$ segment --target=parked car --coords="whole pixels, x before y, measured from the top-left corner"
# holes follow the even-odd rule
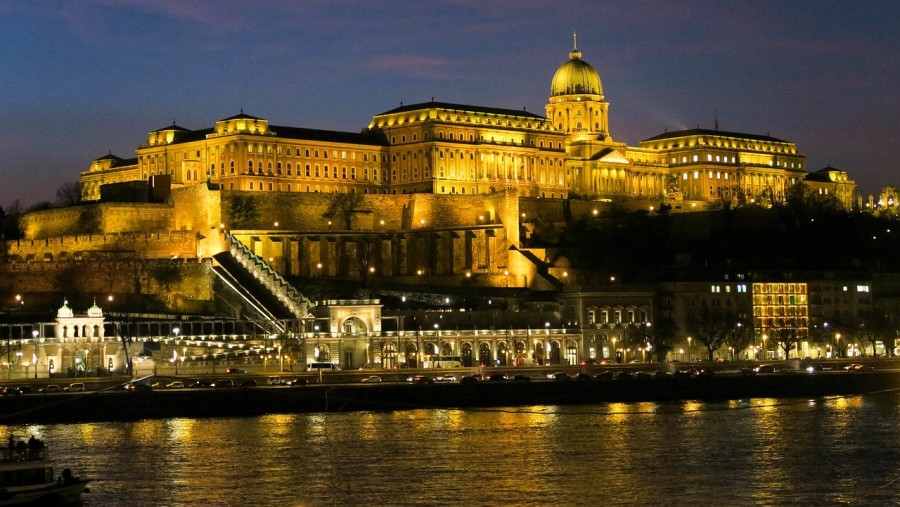
[[[566,381],[570,380],[570,376],[567,373],[563,372],[556,372],[549,375],[548,375],[552,380],[557,381]]]
[[[59,386],[54,384],[51,384],[46,386],[43,390],[43,392],[48,393],[57,393],[61,391],[60,387]]]
[[[477,383],[482,380],[481,375],[466,375],[461,378],[460,382],[464,384],[472,384]]]
[[[414,377],[408,377],[408,382],[419,384],[433,384],[434,380],[432,377],[424,375],[417,375]]]
[[[246,379],[241,382],[240,387],[256,387],[257,385],[257,381],[253,379]]]
[[[777,371],[775,365],[769,364],[761,365],[754,367],[753,372],[758,374],[761,373],[774,373]]]
[[[230,368],[226,368],[226,374],[243,374],[247,373],[247,371],[239,368],[234,368],[228,367]]]
[[[181,381],[173,381],[166,385],[167,388],[184,388],[184,383]]]
[[[221,379],[212,384],[212,387],[221,388],[230,388],[235,387],[235,382],[231,379]]]
[[[843,369],[848,372],[857,372],[872,371],[872,367],[867,365],[856,363],[854,363],[844,367]]]
[[[513,377],[513,381],[520,382],[527,382],[531,381],[531,377],[527,375],[523,374],[517,374]]]
[[[500,382],[509,380],[509,376],[504,373],[494,373],[489,376],[488,380],[491,381],[496,382]]]
[[[367,377],[362,378],[361,382],[364,383],[380,383],[382,382],[382,378],[380,376],[376,375],[372,375]]]
[[[581,372],[575,376],[576,381],[577,380],[582,381],[589,381],[593,380],[593,376],[587,373]]]
[[[70,392],[84,392],[85,390],[85,385],[86,384],[78,382],[80,383],[73,383],[69,385],[69,386],[65,388],[65,391]]]
[[[596,374],[594,378],[597,380],[611,380],[615,378],[615,374],[611,371],[606,370],[608,371],[602,371]]]
[[[283,385],[285,385],[294,387],[305,386],[309,383],[308,382],[307,379],[301,378],[296,378],[292,379],[287,379]]]
[[[435,380],[436,382],[445,383],[453,383],[458,382],[458,380],[456,376],[452,374],[446,374],[436,377]]]

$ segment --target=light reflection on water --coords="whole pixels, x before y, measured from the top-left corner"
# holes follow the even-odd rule
[[[544,406],[475,410],[416,410],[380,413],[270,415],[250,418],[149,420],[142,422],[0,427],[26,439],[31,433],[48,441],[58,464],[72,467],[77,474],[95,479],[84,505],[484,505],[647,505],[900,504],[900,482],[889,485],[900,473],[900,394],[895,393],[841,398],[785,400],[761,399],[715,403],[619,403],[570,407]]]

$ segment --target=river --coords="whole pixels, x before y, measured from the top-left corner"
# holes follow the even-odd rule
[[[814,399],[756,399],[748,401],[609,404],[577,406],[541,406],[471,410],[414,410],[385,413],[349,413],[272,415],[246,418],[172,419],[118,423],[0,426],[0,430],[26,438],[32,434],[48,442],[56,462],[93,481],[83,505],[180,506],[268,505],[287,506],[370,505],[821,505],[900,505],[900,393],[895,392]]]

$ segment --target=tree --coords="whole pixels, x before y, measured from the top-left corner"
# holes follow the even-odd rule
[[[235,195],[232,199],[230,205],[230,224],[232,229],[250,229],[257,225],[260,213],[255,199],[251,196]]]
[[[353,217],[355,214],[363,212],[360,208],[364,202],[364,195],[354,192],[348,193],[338,193],[334,194],[327,210],[322,217],[331,220],[340,220],[344,230],[351,230]]]
[[[181,271],[178,265],[170,261],[158,265],[153,268],[150,274],[157,282],[163,290],[164,294],[164,300],[168,306],[171,298],[171,290],[174,284],[181,281],[182,277]]]
[[[783,350],[785,358],[789,358],[791,350],[795,350],[802,338],[802,337],[795,326],[780,328],[777,332],[778,346]]]
[[[21,203],[16,199],[8,208],[2,217],[2,231],[0,231],[0,236],[7,241],[12,240],[21,239],[25,234],[20,222],[21,210]]]
[[[736,318],[733,322],[733,326],[725,334],[724,344],[730,348],[733,360],[735,354],[749,347],[753,340],[753,336],[752,327],[746,318]]]
[[[99,208],[96,206],[85,206],[81,210],[75,226],[76,230],[75,232],[81,234],[97,234],[101,232],[102,226],[101,216]]]
[[[661,317],[654,322],[649,330],[648,337],[651,348],[651,354],[656,357],[657,361],[661,362],[665,360],[669,352],[674,349],[676,336],[676,328],[674,320],[668,317]]]
[[[57,204],[64,207],[77,205],[82,202],[82,190],[80,182],[76,181],[71,181],[63,183],[57,190],[56,193]]]
[[[728,333],[734,325],[734,319],[727,314],[722,308],[717,306],[703,305],[699,311],[693,312],[688,315],[685,323],[688,332],[692,334],[697,342],[701,343],[706,346],[708,353],[708,360],[713,361],[713,353],[721,347],[725,342]]]
[[[877,357],[877,342],[882,342],[888,355],[892,354],[896,334],[897,327],[892,315],[890,315],[883,310],[876,308],[862,317],[860,324],[860,338],[868,343],[872,349],[873,357]]]

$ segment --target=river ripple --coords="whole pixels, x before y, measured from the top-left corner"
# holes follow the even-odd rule
[[[608,404],[570,407],[542,406],[473,410],[416,410],[387,413],[302,414],[236,418],[147,420],[140,422],[1,427],[2,431],[26,438],[32,434],[50,443],[55,461],[94,481],[83,505],[183,506],[264,505],[293,506],[359,505],[795,505],[900,505],[900,394],[888,393],[809,400],[756,399],[751,401]]]

